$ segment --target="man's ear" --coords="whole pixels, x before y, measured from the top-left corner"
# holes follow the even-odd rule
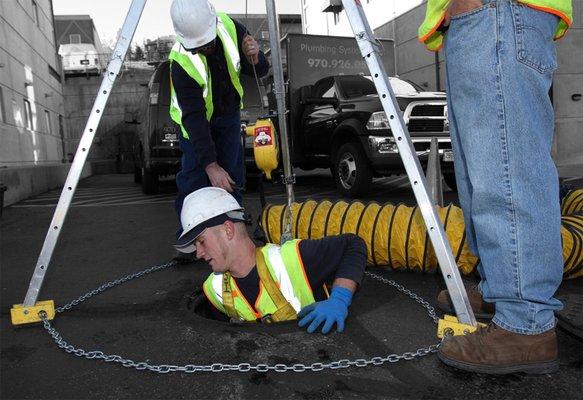
[[[228,220],[223,223],[227,236],[228,239],[231,240],[234,238],[236,229],[235,225],[232,221]]]

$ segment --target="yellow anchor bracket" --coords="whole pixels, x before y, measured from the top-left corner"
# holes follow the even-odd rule
[[[11,320],[13,325],[21,325],[41,322],[42,320],[39,315],[41,311],[45,312],[49,320],[54,319],[55,313],[54,300],[47,300],[35,303],[33,306],[25,307],[21,304],[15,304],[11,310]]]
[[[476,331],[478,327],[486,327],[486,324],[478,322],[478,326],[475,327],[470,325],[460,323],[455,316],[448,315],[444,315],[444,319],[439,319],[438,326],[438,330],[437,334],[438,338],[443,338],[447,334],[451,334],[455,336],[459,336],[468,334]]]

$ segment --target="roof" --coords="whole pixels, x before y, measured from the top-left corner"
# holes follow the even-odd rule
[[[55,20],[61,21],[62,20],[92,20],[92,17],[89,15],[55,15]]]

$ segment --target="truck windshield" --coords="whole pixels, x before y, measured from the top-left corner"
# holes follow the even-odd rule
[[[353,98],[377,94],[377,92],[373,82],[365,76],[354,75],[352,76],[342,76],[338,77],[338,82],[342,92],[344,98],[350,99]]]
[[[371,76],[353,75],[351,76],[342,76],[338,77],[338,82],[341,88],[343,96],[348,99],[370,95],[378,95]],[[396,96],[413,95],[418,93],[423,90],[414,83],[393,77],[389,77],[390,84]]]

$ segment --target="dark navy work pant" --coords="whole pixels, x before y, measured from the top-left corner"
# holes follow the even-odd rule
[[[217,162],[231,177],[238,187],[242,187],[244,183],[243,150],[241,132],[240,114],[237,112],[232,115],[212,118],[210,124],[212,138],[214,142]],[[196,156],[191,142],[180,135],[180,145],[182,152],[181,169],[176,176],[176,181],[178,193],[175,203],[175,208],[179,221],[184,199],[190,193],[201,188],[211,186],[208,176]],[[242,206],[242,197],[240,191],[235,189],[233,196]],[[178,228],[178,237],[183,229]]]

